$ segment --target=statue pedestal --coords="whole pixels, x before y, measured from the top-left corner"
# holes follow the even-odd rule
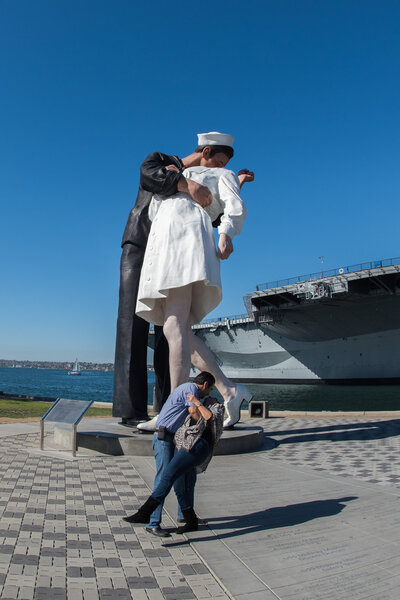
[[[132,456],[153,456],[152,441],[153,434],[139,433],[136,428],[129,428],[118,424],[118,419],[105,419],[85,419],[80,423],[76,438],[77,442],[77,450],[80,455],[85,454],[123,455]],[[255,451],[265,447],[268,443],[272,444],[271,440],[265,440],[263,429],[258,426],[249,425],[244,423],[239,423],[231,430],[225,430],[216,449],[215,455],[236,454]],[[69,437],[65,435],[66,431],[58,431],[57,424],[54,429],[54,440],[60,449],[64,446],[62,440],[65,439],[65,445],[70,444]]]

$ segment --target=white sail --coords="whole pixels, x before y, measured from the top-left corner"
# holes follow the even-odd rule
[[[71,371],[68,372],[68,375],[81,375],[80,364],[79,366],[78,359],[76,358],[75,362]]]

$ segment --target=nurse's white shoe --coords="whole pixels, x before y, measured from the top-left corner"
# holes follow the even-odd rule
[[[223,428],[229,428],[234,426],[240,419],[240,410],[241,406],[244,401],[250,402],[254,395],[242,384],[237,384],[236,389],[236,394],[233,399],[225,403],[225,409],[227,416],[223,424]]]
[[[138,424],[137,429],[142,432],[149,433],[153,433],[156,429],[156,423],[158,416],[157,414],[156,416],[149,420],[145,422]]]

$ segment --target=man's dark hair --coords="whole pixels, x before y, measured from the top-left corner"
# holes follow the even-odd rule
[[[205,144],[207,145],[197,146],[195,150],[196,153],[201,152],[206,147],[210,147],[211,151],[210,152],[210,157],[214,156],[217,153],[221,153],[225,154],[230,160],[233,157],[234,153],[234,151],[232,147],[223,145],[213,145]]]
[[[207,387],[209,387],[213,386],[215,382],[215,378],[214,377],[211,373],[204,371],[199,374],[193,379],[193,383],[200,385],[202,385],[206,382],[208,383]]]

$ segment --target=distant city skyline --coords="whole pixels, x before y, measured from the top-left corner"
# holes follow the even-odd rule
[[[223,301],[209,317],[245,313],[242,298],[260,283],[354,264],[399,256],[399,123],[400,3],[394,0],[337,1],[279,0],[219,3],[205,2],[200,6],[156,0],[149,6],[124,0],[76,0],[0,2],[0,56],[2,133],[0,141],[0,192],[3,225],[1,234],[0,357],[5,359],[70,361],[113,363],[118,300],[120,245],[125,223],[137,193],[140,164],[148,153],[156,150],[186,156],[195,149],[197,132],[217,130],[235,135],[235,155],[228,166],[234,170],[246,167],[256,171],[256,180],[242,189],[249,214],[241,235],[234,240],[234,255],[222,263]]]
[[[0,367],[16,368],[18,367],[39,368],[63,368],[67,369],[71,368],[75,361],[50,361],[28,360],[24,360],[4,359],[0,358]],[[111,363],[102,363],[92,362],[78,361],[81,368],[85,369],[89,367],[94,369],[99,368],[105,368],[110,369],[113,364]]]

